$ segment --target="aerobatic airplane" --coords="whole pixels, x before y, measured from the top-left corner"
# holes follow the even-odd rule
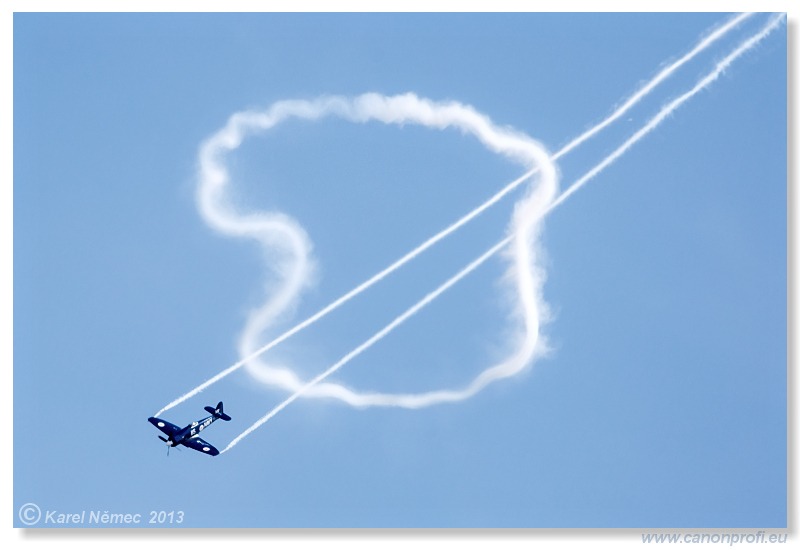
[[[212,456],[217,456],[219,452],[216,448],[199,437],[198,434],[216,420],[221,419],[229,422],[232,418],[223,412],[223,403],[220,401],[215,409],[207,405],[204,409],[212,415],[203,419],[193,422],[182,429],[175,425],[155,417],[148,418],[148,421],[168,436],[166,437],[158,436],[160,439],[168,444],[167,451],[169,454],[169,448],[181,445],[191,448]]]

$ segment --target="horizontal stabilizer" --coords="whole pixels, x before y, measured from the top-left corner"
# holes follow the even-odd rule
[[[204,409],[218,419],[221,419],[226,421],[230,421],[231,417],[223,412],[223,403],[219,402],[216,408],[209,406],[204,407]]]

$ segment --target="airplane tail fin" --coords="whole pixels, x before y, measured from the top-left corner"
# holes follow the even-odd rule
[[[223,412],[223,403],[220,401],[215,409],[210,406],[203,407],[204,409],[218,419],[221,419],[226,421],[230,421],[231,417]]]

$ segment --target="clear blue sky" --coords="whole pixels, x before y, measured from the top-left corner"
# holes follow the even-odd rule
[[[547,219],[543,239],[549,272],[544,291],[555,317],[544,329],[554,351],[516,378],[497,382],[469,401],[423,409],[354,409],[333,401],[300,399],[228,453],[213,459],[187,449],[168,458],[147,416],[238,359],[235,344],[249,308],[257,304],[266,271],[256,247],[215,234],[199,217],[194,198],[197,147],[237,110],[266,107],[278,99],[411,91],[437,101],[454,98],[556,150],[602,118],[667,62],[687,52],[704,32],[727,19],[726,14],[364,15],[15,14],[14,21],[14,510],[31,501],[43,510],[130,513],[182,510],[184,527],[784,527],[787,519],[786,364],[786,26],[777,31]],[[297,218],[313,241],[318,280],[281,329],[313,313],[488,198],[522,172],[458,133],[328,121],[318,124],[291,122],[244,144],[231,165],[238,201],[251,209],[277,209]],[[500,355],[509,328],[500,261],[494,259],[335,376],[335,380],[364,391],[422,391],[463,385]],[[275,351],[306,378],[318,374],[503,236],[514,204],[513,196],[403,270]],[[559,163],[563,188],[582,175],[767,20],[761,15],[693,61],[616,124]],[[214,424],[203,436],[220,448],[287,396],[238,372],[163,416],[181,426],[203,415],[202,407],[223,400],[233,422]]]

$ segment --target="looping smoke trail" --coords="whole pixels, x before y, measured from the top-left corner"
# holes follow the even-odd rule
[[[239,361],[173,401],[156,413],[157,416],[197,394],[320,319],[381,280],[491,207],[535,173],[535,168],[508,184],[487,201],[380,272],[316,313],[261,347],[253,351]],[[664,80],[683,65],[753,14],[745,13],[736,16],[710,33],[685,55],[662,70],[632,95],[608,117],[573,140],[553,155],[553,160],[557,160],[590,138],[620,117]],[[201,200],[201,211],[205,211],[227,183],[227,173],[221,165],[219,156],[226,150],[233,150],[240,144],[245,134],[247,113],[241,113],[233,116],[226,128],[204,144],[201,153],[201,173],[206,173],[209,184]],[[271,110],[273,118],[269,118],[268,114],[249,114],[253,128],[263,130],[279,122],[281,109],[277,103]],[[296,228],[295,251],[297,255],[307,258],[310,244],[300,228],[290,218],[282,218],[284,226]],[[320,113],[295,102],[283,102],[284,107],[290,108],[293,104],[297,111],[294,116],[318,117]],[[234,224],[211,224],[230,234],[238,234]],[[289,296],[300,289],[287,288],[284,297]],[[274,221],[282,220],[280,215],[273,215]],[[274,309],[280,309],[281,303],[275,302]],[[260,325],[257,319],[253,326]],[[300,112],[305,107],[305,114]],[[282,305],[288,305],[289,300]]]
[[[293,304],[308,281],[313,264],[310,255],[311,246],[302,228],[288,216],[275,213],[242,215],[235,212],[226,200],[225,191],[229,178],[224,162],[226,153],[238,147],[248,134],[273,127],[289,117],[316,119],[327,116],[336,116],[358,123],[377,121],[389,124],[416,124],[435,129],[454,128],[475,137],[488,149],[536,171],[538,183],[517,205],[512,223],[516,243],[508,275],[521,304],[516,314],[524,321],[524,337],[521,342],[525,357],[530,358],[538,342],[540,313],[545,310],[540,288],[542,271],[536,264],[535,254],[540,214],[556,196],[557,171],[549,153],[531,138],[507,128],[496,127],[489,118],[470,107],[456,102],[438,103],[409,94],[387,97],[376,94],[366,94],[352,99],[332,97],[311,101],[281,101],[262,113],[241,113],[233,116],[225,127],[203,145],[201,156],[201,183],[198,194],[202,214],[211,226],[229,235],[252,238],[262,245],[283,277],[280,285],[270,293],[266,303],[251,313],[239,342],[240,355],[252,358],[244,364],[253,376],[266,383],[294,392],[305,386],[293,371],[264,363],[254,356],[258,348],[258,338],[278,316]],[[307,390],[309,394],[342,399],[354,405],[360,404],[359,396],[336,384],[324,384]]]
[[[627,152],[633,145],[652,131],[678,108],[712,83],[737,59],[757,45],[783,22],[785,15],[779,14],[771,18],[761,30],[744,41],[721,61],[691,89],[667,104],[639,130],[609,155],[568,188],[541,213],[542,218],[567,200],[574,193]],[[271,410],[229,443],[222,452],[228,451],[243,439],[313,387],[338,370],[355,357],[376,343],[498,252],[512,242],[512,237],[506,237],[443,284],[366,341]],[[515,374],[512,358],[483,372],[465,390],[457,391],[431,392],[427,394],[407,396],[409,401],[400,406],[415,408],[443,402],[463,399],[472,395],[493,381]]]

